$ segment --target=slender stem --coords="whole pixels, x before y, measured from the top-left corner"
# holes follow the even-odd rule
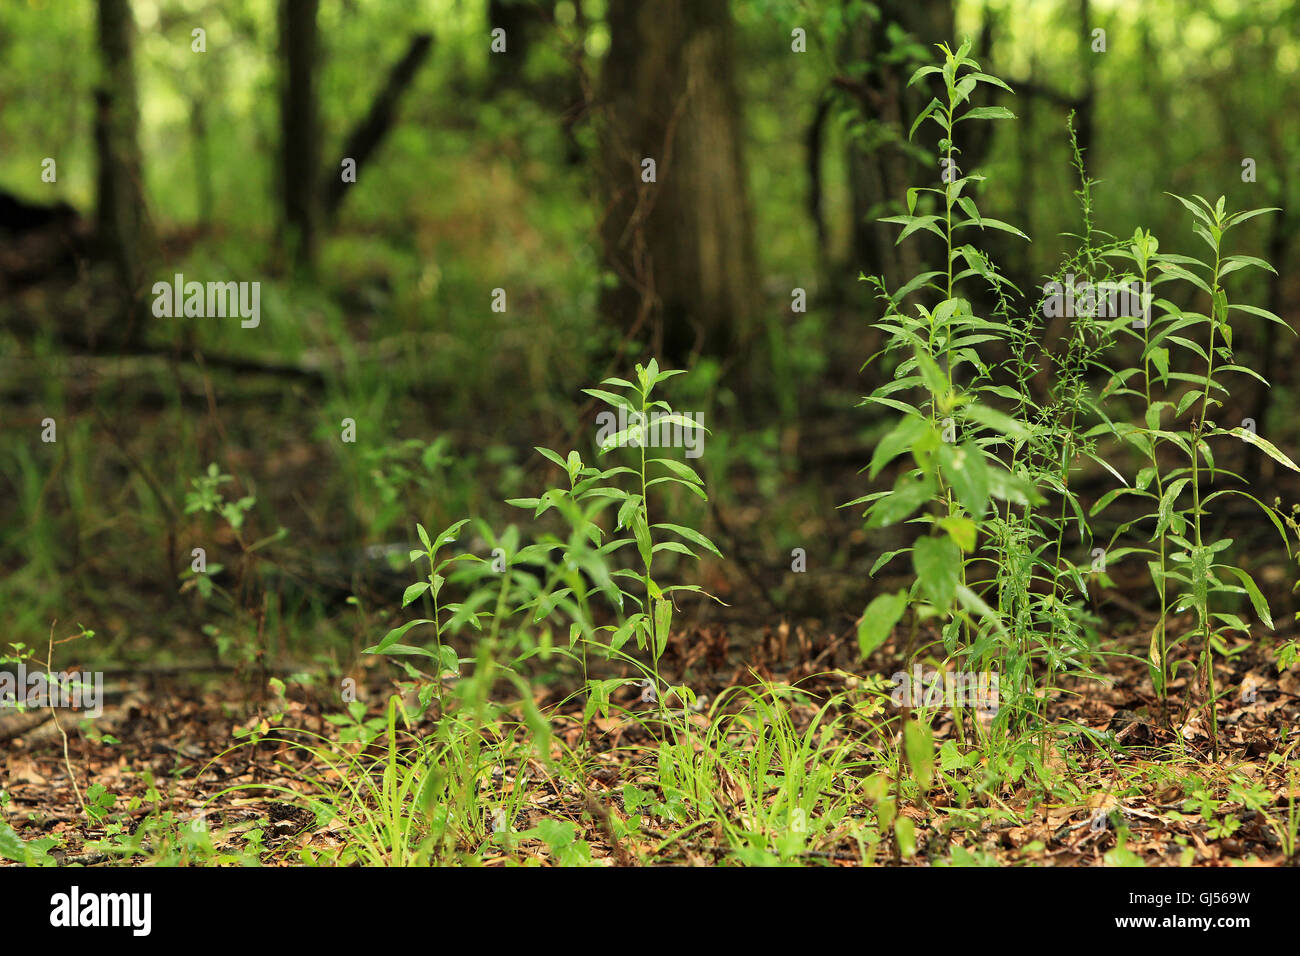
[[[1193,517],[1195,545],[1199,555],[1203,548],[1202,536],[1199,449],[1207,417],[1209,396],[1213,379],[1217,324],[1217,306],[1221,260],[1220,242],[1216,242],[1215,253],[1214,281],[1211,292],[1209,348],[1207,354],[1207,371],[1199,419],[1195,424],[1191,451],[1194,504]],[[1207,589],[1205,600],[1198,602],[1197,608],[1203,640],[1202,659],[1210,708],[1210,734],[1213,752],[1218,757],[1217,710],[1208,606],[1209,598]]]
[[[437,655],[435,662],[435,693],[439,702],[439,720],[445,715],[445,709],[442,690],[442,643],[441,639],[442,625],[440,618],[440,606],[438,596],[437,576],[434,550],[430,549],[428,556],[430,563],[429,581],[433,607],[433,621],[435,625],[435,651]]]
[[[1166,626],[1167,608],[1166,585],[1166,563],[1167,529],[1159,532],[1159,565],[1160,581],[1157,589],[1160,597],[1160,617],[1158,623],[1158,648],[1160,676],[1158,691],[1162,704],[1167,701],[1167,641]],[[1150,358],[1146,353],[1150,343],[1150,318],[1144,316],[1143,334],[1144,354],[1143,366],[1144,384],[1144,393],[1147,409],[1151,407],[1151,389]],[[1151,437],[1151,460],[1158,502],[1164,499],[1163,481],[1159,466],[1157,451],[1158,438]],[[1145,265],[1142,269],[1142,283],[1145,290],[1149,272]]]
[[[645,612],[647,617],[654,681],[654,693],[656,705],[662,716],[664,710],[663,695],[661,687],[662,681],[659,668],[660,654],[655,609],[655,601],[652,595],[653,582],[651,575],[651,563],[653,555],[653,540],[650,531],[646,477],[646,445],[648,437],[648,404],[649,386],[641,395],[641,414],[640,467],[639,473],[641,493],[641,508],[647,536],[651,541],[650,556],[646,558],[643,576],[646,594]]]

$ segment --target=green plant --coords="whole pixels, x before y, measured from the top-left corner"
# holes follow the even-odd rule
[[[902,353],[891,380],[863,400],[903,414],[875,448],[868,471],[873,479],[900,454],[910,453],[914,466],[900,474],[891,491],[866,494],[848,505],[865,504],[868,530],[910,521],[930,528],[909,547],[890,551],[877,562],[872,573],[900,553],[911,552],[916,581],[910,591],[876,597],[865,613],[859,639],[864,657],[882,643],[910,605],[917,625],[936,620],[942,645],[950,656],[964,653],[974,660],[989,659],[994,638],[1008,634],[1001,608],[988,604],[967,578],[992,501],[1025,508],[1042,500],[1030,479],[1010,469],[996,454],[1002,446],[1018,447],[1029,438],[1029,427],[980,398],[1007,394],[975,346],[1008,335],[1006,283],[981,250],[959,240],[959,230],[974,228],[1004,231],[1027,239],[1014,227],[981,214],[966,190],[985,178],[974,172],[958,176],[956,126],[963,120],[1012,118],[1003,107],[962,107],[980,82],[1007,88],[1003,82],[980,71],[966,43],[955,53],[943,44],[944,67],[923,66],[912,76],[911,84],[933,73],[942,76],[945,99],[933,98],[914,122],[912,132],[927,118],[940,126],[941,187],[913,187],[907,191],[907,214],[884,219],[904,226],[898,242],[919,231],[929,231],[944,240],[944,268],[921,273],[890,294],[883,279],[875,280],[887,310],[878,325],[888,336],[884,354]],[[962,284],[979,280],[996,291],[1000,302],[992,320],[975,314],[969,299],[957,293]],[[931,307],[916,300],[913,314],[906,304],[927,293],[935,301]],[[901,397],[914,388],[922,396],[916,404]],[[921,200],[934,211],[917,211]]]
[[[673,411],[666,401],[650,397],[659,383],[682,372],[661,371],[653,358],[646,366],[636,365],[636,384],[620,378],[607,378],[600,385],[621,389],[628,395],[594,387],[583,391],[628,417],[628,426],[607,436],[600,446],[601,455],[624,445],[637,451],[637,467],[579,471],[587,480],[580,491],[574,486],[570,492],[576,502],[598,497],[619,504],[614,532],[630,530],[632,537],[615,539],[603,546],[600,553],[609,555],[632,543],[640,560],[640,571],[617,570],[610,577],[636,581],[641,587],[640,593],[615,584],[614,600],[622,607],[625,599],[636,608],[610,636],[609,649],[616,652],[632,636],[640,649],[650,651],[657,698],[662,700],[659,660],[667,644],[673,611],[673,592],[705,592],[696,584],[661,586],[651,574],[654,555],[668,551],[699,559],[692,545],[722,557],[719,551],[707,537],[695,529],[672,523],[651,521],[649,489],[656,486],[678,486],[707,501],[703,480],[692,467],[672,457],[647,455],[652,424],[660,428],[708,431],[704,426]],[[631,475],[632,490],[625,489],[610,480],[620,475]],[[576,463],[571,452],[568,468]],[[546,507],[544,499],[536,507]]]
[[[1200,640],[1198,673],[1205,688],[1212,745],[1218,749],[1213,655],[1227,653],[1226,635],[1251,631],[1230,603],[1246,597],[1266,627],[1272,623],[1265,599],[1248,572],[1222,559],[1232,539],[1209,540],[1205,506],[1229,493],[1249,497],[1287,540],[1285,516],[1239,488],[1211,488],[1220,473],[1208,439],[1231,436],[1253,445],[1287,467],[1300,470],[1270,442],[1244,427],[1221,429],[1207,416],[1228,394],[1224,373],[1255,374],[1233,361],[1231,311],[1282,322],[1268,310],[1229,302],[1221,280],[1242,268],[1272,268],[1258,257],[1223,254],[1223,235],[1266,209],[1229,215],[1223,202],[1178,199],[1195,217],[1194,231],[1214,252],[1209,260],[1159,252],[1157,239],[1144,229],[1122,243],[1094,226],[1092,188],[1071,121],[1070,131],[1083,225],[1075,252],[1066,258],[1034,307],[1017,316],[1019,294],[979,248],[956,240],[958,230],[976,227],[1027,236],[981,214],[968,192],[984,177],[957,170],[956,125],[964,120],[1013,118],[1002,107],[963,108],[979,83],[1008,87],[980,70],[964,43],[955,53],[941,44],[944,66],[921,66],[910,82],[938,74],[945,88],[918,115],[912,133],[927,119],[940,127],[941,186],[908,189],[906,214],[884,219],[903,226],[898,242],[924,230],[944,240],[944,268],[921,272],[891,294],[882,279],[874,280],[886,307],[878,327],[888,334],[884,354],[900,357],[892,378],[864,401],[903,414],[876,446],[867,472],[872,479],[904,452],[913,459],[889,490],[862,496],[869,530],[907,522],[929,528],[909,546],[884,553],[872,570],[909,551],[916,580],[909,590],[875,596],[861,620],[859,640],[864,657],[881,645],[910,607],[913,631],[932,625],[948,659],[999,667],[1009,697],[998,715],[1002,727],[1044,720],[1049,689],[1064,671],[1087,677],[1096,644],[1084,606],[1090,571],[1100,586],[1109,584],[1106,563],[1145,554],[1161,606],[1149,653],[1156,692],[1165,696],[1172,649],[1192,635]],[[1091,548],[1093,519],[1123,495],[1148,499],[1155,511],[1120,523],[1089,569],[1068,551]],[[1098,465],[1122,483],[1088,508],[1071,485],[1071,475],[1085,463]],[[1209,314],[1183,309],[1150,289],[1173,280],[1189,284],[1210,299]],[[1132,484],[1108,458],[1110,440],[1136,449],[1142,461]],[[1187,609],[1195,612],[1194,634],[1171,641],[1166,619]],[[1119,344],[1125,336],[1140,344],[1139,362],[1115,372]],[[989,317],[977,315],[962,287],[984,285]],[[1134,525],[1154,521],[1150,546],[1122,542]],[[982,355],[980,345],[1005,340],[1010,359],[995,365]],[[1130,424],[1114,407],[1119,399],[1140,404],[1140,424]],[[1059,309],[1062,294],[1074,303],[1077,272],[1087,286],[1073,313]],[[1051,371],[1044,397],[1036,397],[1030,381],[1045,367]],[[1170,469],[1162,450],[1182,451],[1187,463]],[[1120,292],[1137,284],[1128,310],[1117,307]],[[1188,354],[1193,371],[1174,360]]]
[[[551,763],[550,726],[535,706],[524,668],[531,657],[552,653],[555,626],[568,629],[569,653],[580,650],[588,694],[588,716],[608,707],[610,690],[632,679],[594,680],[587,673],[588,647],[632,664],[653,680],[655,706],[662,715],[670,693],[689,707],[696,699],[688,687],[667,687],[657,667],[668,639],[674,592],[701,590],[697,585],[660,585],[651,572],[655,554],[671,552],[697,557],[690,544],[718,553],[708,538],[687,526],[651,521],[647,493],[656,485],[675,484],[704,499],[703,481],[691,467],[672,458],[647,456],[649,416],[657,415],[659,427],[702,428],[650,395],[657,384],[675,373],[661,372],[653,359],[646,367],[636,366],[637,385],[615,377],[601,384],[632,391],[631,399],[599,388],[588,392],[633,417],[631,425],[606,437],[601,451],[629,444],[639,450],[637,468],[617,466],[603,470],[586,465],[576,450],[564,457],[546,448],[537,451],[564,471],[568,487],[551,488],[536,498],[510,499],[510,504],[532,510],[535,521],[553,511],[569,527],[566,537],[547,531],[527,545],[513,525],[498,537],[485,522],[475,524],[491,556],[444,551],[455,544],[468,519],[458,521],[433,537],[417,523],[422,550],[412,550],[410,560],[428,562],[426,578],[407,587],[402,603],[425,602],[431,615],[396,626],[365,652],[398,656],[408,677],[416,681],[422,709],[437,701],[440,720],[432,741],[439,799],[430,798],[426,784],[410,790],[409,776],[432,759],[408,761],[403,784],[378,795],[382,806],[405,805],[417,791],[445,814],[457,806],[472,816],[458,828],[442,827],[437,842],[443,855],[468,838],[487,838],[486,817],[475,810],[483,776],[499,758],[503,722],[517,708],[537,757]],[[460,659],[449,641],[466,630],[476,633],[474,656]],[[433,648],[404,641],[410,631],[425,624],[433,627]],[[618,551],[634,544],[640,569],[612,567]],[[407,831],[392,817],[384,844],[408,846]],[[631,536],[608,539],[602,516],[610,506],[617,506],[613,532],[627,531]],[[617,619],[601,624],[591,599],[601,594]],[[632,638],[651,657],[648,668],[622,650]],[[515,703],[501,703],[495,691],[500,680],[515,685]],[[410,658],[432,660],[433,674],[424,674],[406,660]],[[465,596],[458,602],[447,602],[443,590],[450,582]],[[564,857],[581,851],[578,843],[565,843]],[[619,486],[620,476],[628,476],[632,491]],[[445,677],[457,678],[447,690]],[[384,774],[397,773],[390,762]]]
[[[48,855],[50,850],[60,845],[59,838],[47,836],[24,841],[7,822],[0,820],[0,857],[25,866],[56,866],[58,861]]]
[[[264,663],[266,652],[264,627],[250,620],[241,593],[249,579],[258,582],[257,568],[265,548],[287,537],[288,530],[281,527],[271,534],[250,542],[244,537],[247,517],[256,504],[256,496],[245,495],[233,500],[226,497],[220,486],[233,482],[232,476],[222,473],[216,463],[211,463],[205,473],[191,480],[191,490],[185,494],[185,514],[204,513],[217,515],[226,523],[239,549],[239,559],[234,590],[219,585],[213,578],[227,569],[219,562],[207,560],[206,549],[194,549],[192,562],[180,574],[182,594],[194,589],[204,602],[215,602],[234,617],[233,636],[217,623],[207,622],[201,628],[214,642],[219,658],[234,656],[239,664]],[[258,596],[259,604],[265,599],[264,589]]]
[[[192,490],[185,494],[185,514],[198,512],[217,513],[230,525],[232,531],[239,533],[244,523],[246,514],[256,503],[256,497],[248,495],[229,501],[220,490],[220,486],[234,481],[231,475],[221,473],[216,463],[210,463],[205,474],[191,480]]]
[[[1110,493],[1098,503],[1099,509],[1121,492],[1147,499],[1155,510],[1137,519],[1156,522],[1152,538],[1159,546],[1148,566],[1161,603],[1161,616],[1152,636],[1149,656],[1154,684],[1163,699],[1170,669],[1169,652],[1190,637],[1199,638],[1198,680],[1204,689],[1212,747],[1218,752],[1217,692],[1215,688],[1214,654],[1227,654],[1226,637],[1233,632],[1249,637],[1251,628],[1231,607],[1238,599],[1246,597],[1264,626],[1274,626],[1264,595],[1246,570],[1224,561],[1233,539],[1210,540],[1205,524],[1209,504],[1227,495],[1243,496],[1260,509],[1278,531],[1289,551],[1286,516],[1239,487],[1211,488],[1217,477],[1240,478],[1216,463],[1209,439],[1231,436],[1257,448],[1293,471],[1300,468],[1274,445],[1247,427],[1221,428],[1208,416],[1214,408],[1221,408],[1231,391],[1221,378],[1226,373],[1246,374],[1268,384],[1254,371],[1234,362],[1232,310],[1286,325],[1277,315],[1255,306],[1229,302],[1222,280],[1245,267],[1274,271],[1266,261],[1249,255],[1224,255],[1223,236],[1240,223],[1273,210],[1261,209],[1227,214],[1223,197],[1213,204],[1197,195],[1193,201],[1174,196],[1194,217],[1193,231],[1212,250],[1209,258],[1159,253],[1155,238],[1139,230],[1130,246],[1115,253],[1133,261],[1144,278],[1153,265],[1165,279],[1182,281],[1209,298],[1209,314],[1178,306],[1163,296],[1153,302],[1157,313],[1142,337],[1140,398],[1145,402],[1144,426],[1112,425],[1109,430],[1136,448],[1151,463],[1140,470],[1134,486]],[[1196,630],[1174,642],[1168,639],[1165,614],[1193,610]],[[1136,393],[1126,382],[1140,370],[1136,367],[1117,373],[1106,389],[1115,395]],[[1166,445],[1182,454],[1185,464],[1162,472],[1159,451]],[[1192,370],[1183,371],[1174,360],[1177,354],[1185,355]],[[1156,399],[1152,390],[1157,380],[1165,394]],[[1128,522],[1115,531],[1118,537],[1136,522]],[[1209,343],[1203,348],[1198,333]]]

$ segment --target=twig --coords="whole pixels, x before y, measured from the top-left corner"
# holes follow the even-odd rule
[[[93,822],[87,806],[82,795],[70,760],[69,739],[61,724],[54,706],[54,694],[50,691],[47,680],[47,701],[49,710],[62,739],[64,762],[75,795],[88,824]],[[51,623],[46,664],[47,672],[53,677],[53,664],[54,628],[57,624],[57,620]]]

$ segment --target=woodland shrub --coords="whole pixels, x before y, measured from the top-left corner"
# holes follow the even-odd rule
[[[1221,428],[1211,417],[1229,398],[1229,375],[1262,377],[1233,360],[1234,316],[1286,323],[1264,308],[1230,301],[1223,280],[1241,269],[1273,269],[1260,258],[1227,252],[1225,234],[1268,208],[1229,214],[1223,202],[1175,197],[1193,218],[1193,231],[1209,251],[1201,257],[1161,252],[1156,238],[1142,228],[1121,241],[1093,225],[1092,187],[1070,124],[1082,222],[1075,248],[1033,301],[1006,280],[976,240],[991,229],[1029,239],[1014,226],[981,214],[972,194],[985,177],[959,169],[961,122],[1015,119],[1006,107],[968,105],[980,83],[1011,91],[1002,81],[981,71],[965,43],[955,52],[942,44],[943,66],[923,65],[909,83],[938,78],[943,88],[916,117],[912,134],[927,120],[939,127],[940,183],[908,189],[905,214],[885,219],[902,227],[898,242],[925,231],[943,240],[943,261],[892,291],[877,277],[887,344],[872,360],[894,362],[891,379],[863,401],[899,416],[873,452],[868,472],[873,479],[900,456],[911,456],[890,489],[862,496],[868,530],[908,522],[921,531],[910,546],[884,554],[871,572],[907,552],[916,578],[910,587],[873,598],[862,619],[858,638],[864,658],[881,645],[910,610],[912,627],[932,631],[945,662],[966,671],[1000,668],[1003,699],[996,725],[1004,730],[1041,723],[1050,690],[1062,674],[1090,676],[1097,653],[1118,651],[1096,635],[1087,603],[1090,577],[1108,585],[1107,568],[1125,559],[1144,561],[1160,606],[1146,656],[1152,683],[1162,702],[1185,644],[1198,651],[1194,666],[1216,747],[1213,655],[1226,653],[1229,635],[1251,636],[1251,627],[1238,612],[1247,601],[1262,625],[1273,626],[1268,606],[1250,574],[1230,561],[1233,541],[1208,534],[1209,505],[1231,494],[1253,501],[1287,541],[1287,515],[1227,480],[1239,478],[1216,462],[1211,440],[1243,440],[1294,471],[1297,465],[1250,428]],[[1089,464],[1105,470],[1116,484],[1094,503],[1083,502],[1071,482]],[[1139,505],[1136,517],[1125,513],[1100,549],[1094,520],[1122,499]],[[1204,312],[1174,304],[1170,290],[1179,285],[1206,306]],[[1193,611],[1195,627],[1172,635],[1169,622],[1184,611]],[[1053,340],[1047,318],[1067,316],[1064,334]],[[1045,390],[1033,381],[1049,371]]]

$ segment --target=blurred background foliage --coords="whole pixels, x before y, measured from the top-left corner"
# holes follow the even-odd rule
[[[1017,91],[998,100],[1018,115],[967,146],[963,162],[987,176],[979,205],[1034,238],[980,237],[1022,289],[1053,270],[1078,219],[1064,117],[1079,113],[1100,227],[1118,236],[1149,227],[1171,252],[1193,240],[1184,210],[1164,193],[1227,195],[1228,208],[1283,207],[1241,231],[1281,275],[1243,279],[1238,296],[1293,319],[1296,226],[1300,9],[1285,0],[816,0],[319,0],[99,0],[10,0],[0,8],[0,191],[21,205],[0,231],[0,609],[7,640],[41,641],[54,621],[96,628],[107,655],[181,654],[196,647],[341,659],[373,640],[400,601],[384,546],[407,543],[415,520],[439,528],[467,514],[518,522],[502,498],[535,494],[554,477],[532,446],[592,450],[594,409],[579,390],[651,356],[694,373],[674,381],[673,407],[702,412],[712,432],[700,464],[715,501],[680,500],[680,523],[708,527],[731,560],[705,571],[739,620],[763,629],[789,617],[841,628],[861,611],[871,561],[883,550],[839,504],[863,492],[862,468],[882,425],[855,405],[882,369],[858,370],[880,344],[870,325],[881,313],[860,273],[900,277],[916,272],[879,217],[902,211],[906,187],[935,177],[935,141],[906,131],[924,99],[904,82],[940,41],[969,36],[982,66]],[[313,22],[314,201],[336,180],[345,143],[418,36],[433,42],[397,94],[392,119],[333,216],[320,216],[313,253],[295,261],[283,155],[303,105],[283,100],[286,16]],[[115,274],[106,242],[94,89],[106,85],[105,35],[126,17],[136,91],[142,199],[150,229],[106,241],[140,245],[145,274]],[[1237,343],[1244,361],[1276,384],[1234,395],[1230,411],[1295,455],[1294,340],[1255,327]],[[198,281],[261,281],[262,324],[255,331],[223,319],[153,319],[139,291],[176,273]],[[184,502],[211,461],[231,477],[226,497],[256,499],[240,533]],[[184,585],[194,546],[222,565],[223,604]],[[630,195],[647,196],[636,156],[657,157],[662,206],[630,208]],[[1289,501],[1296,491],[1268,470],[1252,477]],[[1289,592],[1291,569],[1279,551],[1271,584]],[[791,549],[808,550],[808,574],[791,574]],[[72,222],[45,223],[58,202],[77,210]],[[506,30],[507,52],[491,53],[493,28]],[[57,422],[57,443],[39,441],[45,418]],[[41,181],[44,158],[57,159],[57,182]],[[343,419],[357,422],[355,444],[339,440]],[[807,311],[792,311],[793,289],[806,291]],[[193,29],[205,30],[206,53],[193,51]],[[492,310],[494,289],[506,290],[507,310]]]

